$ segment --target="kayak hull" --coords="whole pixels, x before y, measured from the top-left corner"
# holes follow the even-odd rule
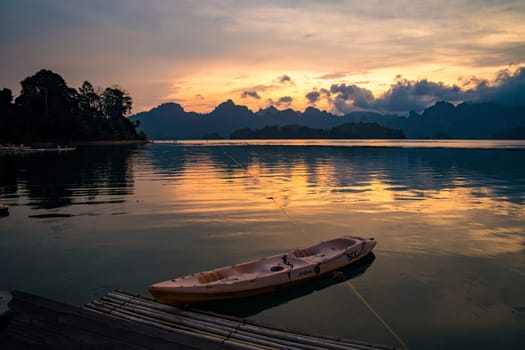
[[[375,239],[365,239],[358,237],[349,237],[345,236],[320,243],[310,247],[296,250],[239,264],[185,276],[154,284],[149,287],[150,294],[156,299],[163,303],[175,305],[187,304],[247,297],[273,292],[289,286],[308,281],[349,265],[363,258],[370,253],[376,244]]]

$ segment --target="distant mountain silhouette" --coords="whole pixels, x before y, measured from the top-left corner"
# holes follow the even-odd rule
[[[205,131],[199,129],[201,115],[194,112],[185,112],[181,105],[174,103],[165,103],[147,112],[143,112],[136,114],[131,117],[131,121],[140,121],[140,130],[143,130],[150,139],[166,139],[189,138],[194,138],[198,135],[201,136]]]
[[[514,128],[525,127],[525,106],[507,106],[494,103],[462,103],[456,106],[447,102],[439,102],[424,110],[421,114],[411,111],[408,116],[404,116],[361,111],[347,114],[343,116],[337,116],[310,106],[302,113],[291,109],[279,110],[273,106],[253,112],[245,106],[236,105],[231,99],[217,106],[212,112],[205,114],[186,112],[179,104],[173,103],[163,104],[147,112],[139,113],[131,117],[131,121],[140,121],[140,129],[151,139],[200,139],[205,135],[214,135],[227,138],[235,131],[241,129],[261,129],[267,126],[277,126],[296,125],[319,129],[330,129],[348,123],[376,123],[384,127],[402,130],[407,138],[425,138],[488,139],[501,136],[503,132]]]
[[[408,138],[431,138],[472,139],[492,139],[498,133],[508,129],[520,126],[525,126],[525,106],[508,106],[492,103],[482,103],[478,104],[462,103],[456,106],[447,102],[439,102],[424,110],[421,114],[411,111],[408,117],[390,116],[371,117],[359,118],[359,121],[373,121],[388,127],[404,130]],[[351,115],[346,115],[352,119]]]

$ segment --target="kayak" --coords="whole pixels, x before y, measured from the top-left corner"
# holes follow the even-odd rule
[[[353,263],[368,255],[376,245],[376,241],[372,238],[366,238],[344,236],[319,243],[309,247],[295,250],[234,265],[188,275],[153,284],[148,289],[151,295],[160,302],[168,304],[177,305],[246,297],[275,291],[284,287],[307,281],[324,275]]]

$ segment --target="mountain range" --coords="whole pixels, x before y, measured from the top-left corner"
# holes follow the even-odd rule
[[[204,114],[185,111],[178,103],[165,103],[146,112],[137,113],[130,118],[134,122],[138,122],[140,130],[144,131],[149,139],[202,139],[204,135],[217,134],[227,139],[235,131],[242,128],[259,129],[268,126],[302,125],[311,128],[328,129],[347,123],[376,123],[384,127],[402,130],[410,139],[439,138],[464,139],[490,139],[503,135],[512,135],[514,130],[522,131],[525,126],[525,106],[510,106],[494,103],[463,103],[456,105],[443,101],[439,102],[419,113],[412,111],[406,116],[361,111],[339,116],[310,106],[302,113],[291,109],[279,110],[273,106],[253,112],[245,106],[237,105],[230,99],[216,107],[212,112]]]

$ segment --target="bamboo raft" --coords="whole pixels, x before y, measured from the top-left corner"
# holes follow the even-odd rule
[[[177,334],[181,336],[191,336],[207,342],[234,349],[281,349],[314,350],[326,349],[333,350],[376,350],[395,349],[392,347],[367,343],[359,341],[308,334],[294,331],[279,329],[263,325],[247,320],[218,314],[201,310],[185,309],[162,304],[152,299],[120,290],[116,290],[104,296],[85,305],[84,309],[89,311],[119,319],[150,326]]]
[[[190,335],[183,335],[144,324],[122,320],[85,310],[80,307],[62,303],[31,294],[18,291],[4,292],[0,291],[0,349],[5,350],[34,350],[48,349],[59,350],[82,349],[131,349],[135,350],[210,349],[224,350],[237,349],[224,344],[220,344]]]

